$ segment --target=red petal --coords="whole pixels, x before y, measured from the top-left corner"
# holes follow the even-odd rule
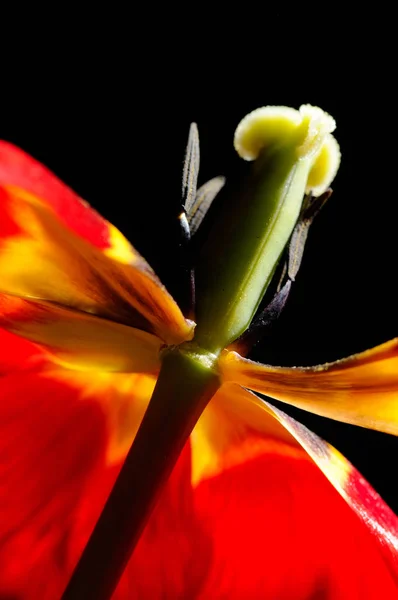
[[[266,598],[282,600],[312,600],[316,598],[324,600],[362,600],[397,597],[397,587],[374,542],[368,531],[314,465],[304,459],[300,460],[271,451],[201,483],[195,493],[198,513],[212,540],[211,554],[211,570],[199,597],[203,600],[213,597],[231,600],[245,598]]]
[[[155,598],[194,598],[198,600],[220,599],[234,600],[265,598],[272,600],[377,600],[397,597],[397,587],[372,536],[311,460],[301,451],[292,451],[288,444],[263,443],[262,453],[257,452],[263,439],[245,436],[241,428],[241,439],[257,445],[255,456],[238,464],[235,456],[223,472],[203,480],[192,490],[190,483],[188,458],[185,454],[175,470],[167,488],[130,562],[113,600],[151,600]],[[223,437],[223,424],[218,420],[218,434]]]
[[[0,140],[0,185],[12,185],[23,189],[45,200],[56,212],[66,225],[98,247],[107,249],[111,244],[109,233],[109,224],[95,211],[89,205],[83,201],[67,186],[45,167],[21,150],[11,144]]]
[[[137,392],[140,388],[139,378],[122,374],[96,377],[48,368],[50,370],[25,372],[24,376],[10,376],[2,380],[0,387],[0,422],[3,427],[0,437],[0,586],[0,597],[17,600],[52,600],[59,598],[97,519],[120,468],[120,460],[126,453],[147,403],[150,386],[143,380],[142,397]],[[192,487],[190,483],[190,454],[188,446],[176,467],[159,506],[147,527],[115,597],[121,600],[168,598],[194,598],[209,566],[208,540],[201,523],[195,521]],[[125,435],[125,444],[117,448],[113,442],[121,442]],[[107,452],[110,442],[116,452]],[[197,561],[198,550],[203,557]]]
[[[192,487],[189,448],[183,454],[118,588],[115,600],[152,600],[156,598],[238,599],[248,598],[365,600],[396,597],[396,587],[370,534],[304,453],[280,440],[279,445],[265,443],[260,452],[246,453],[243,462],[232,460],[224,470]],[[144,410],[150,386],[143,382],[143,395],[137,399],[133,392],[141,387],[136,379],[132,389],[130,375],[91,375],[50,370],[39,373],[32,371],[3,378],[0,388],[1,457],[0,468],[0,596],[21,600],[53,600],[59,597],[97,518],[117,473],[120,460],[134,436],[134,430]],[[126,438],[119,455],[107,452],[112,431],[114,441],[121,432]],[[250,441],[243,428],[235,440]],[[224,433],[221,419],[218,423],[219,436]],[[288,445],[288,452],[276,451]]]
[[[4,378],[0,387],[0,419],[1,425],[0,448],[0,594],[25,600],[57,598],[60,582],[65,580],[64,570],[67,563],[68,530],[72,525],[75,507],[87,482],[87,474],[96,467],[102,456],[105,446],[105,423],[100,406],[90,402],[79,402],[75,394],[64,385],[31,372],[22,376],[18,373]]]
[[[3,377],[0,382],[0,597],[20,600],[53,600],[60,597],[89,533],[85,528],[75,526],[84,519],[84,512],[88,513],[93,524],[116,476],[122,458],[129,448],[153,387],[153,380],[142,376],[120,374],[108,376],[100,374],[74,373],[48,367],[39,371],[35,368]]]
[[[393,559],[397,557],[396,537],[397,519],[380,498],[341,455],[298,423],[237,386],[229,385],[222,387],[210,403],[192,435],[193,459],[193,480],[196,484],[195,496],[200,517],[212,538],[212,570],[200,597],[204,599],[217,590],[216,596],[225,598],[256,597],[296,599],[331,598],[341,599],[390,598],[398,596],[398,571]],[[343,497],[332,487],[318,467],[322,470]],[[298,441],[309,454],[299,447]]]
[[[30,342],[19,337],[0,328],[0,376],[3,376],[15,370],[23,368],[29,359],[40,356],[42,353],[40,349]]]
[[[190,450],[188,444],[179,459],[159,502],[129,562],[112,600],[151,600],[163,598],[173,600],[178,598],[189,600],[202,597],[200,593],[210,569],[212,560],[212,541],[206,528],[196,513],[194,496],[190,480]],[[93,527],[109,489],[109,478],[98,476],[95,493],[86,495],[84,504],[79,512],[80,519],[76,521],[73,536],[80,552],[75,552],[75,556],[79,555],[82,547]],[[221,598],[216,591],[202,599]]]

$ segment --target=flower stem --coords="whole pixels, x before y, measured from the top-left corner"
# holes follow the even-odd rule
[[[173,348],[165,354],[157,384],[135,439],[97,524],[61,600],[109,600],[112,596],[160,494],[192,430],[205,407],[220,385],[210,356],[197,354],[190,345]]]

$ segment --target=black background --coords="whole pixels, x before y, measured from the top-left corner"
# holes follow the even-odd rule
[[[48,166],[126,234],[167,283],[174,239],[174,214],[179,201],[182,163],[189,122],[197,121],[201,139],[201,182],[218,174],[233,176],[245,167],[233,152],[232,139],[235,127],[245,113],[264,104],[284,104],[296,107],[303,103],[317,104],[332,114],[337,122],[336,136],[343,152],[342,165],[334,186],[334,195],[312,228],[301,273],[289,304],[271,339],[256,351],[255,359],[283,365],[310,365],[332,360],[372,347],[397,335],[396,290],[397,239],[396,210],[397,132],[394,55],[384,46],[389,38],[382,23],[373,21],[373,15],[357,15],[357,21],[347,24],[341,14],[331,23],[327,13],[311,20],[290,18],[288,30],[284,11],[273,11],[244,42],[240,34],[244,26],[238,19],[233,24],[205,25],[198,35],[185,28],[168,29],[173,16],[157,14],[125,23],[124,15],[104,15],[100,25],[95,19],[83,23],[77,32],[56,20],[45,34],[31,29],[28,43],[20,32],[5,54],[2,91],[0,99],[0,136],[19,145]],[[397,438],[326,420],[295,410],[284,408],[334,445],[354,463],[397,513],[398,503],[396,480]],[[220,31],[230,28],[231,39],[220,44]],[[154,34],[150,26],[155,18],[160,31]],[[383,45],[375,42],[376,31]]]

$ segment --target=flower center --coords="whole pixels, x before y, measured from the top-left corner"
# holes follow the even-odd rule
[[[318,108],[304,104],[299,111],[285,107],[265,107],[247,115],[237,128],[235,135],[235,148],[244,159],[254,161],[243,191],[230,197],[228,208],[215,222],[205,243],[196,267],[197,319],[198,324],[195,339],[198,344],[216,354],[242,334],[248,327],[268,287],[283,252],[288,242],[298,218],[305,193],[321,194],[329,185],[337,171],[340,156],[337,143],[331,134],[335,126],[334,119]]]

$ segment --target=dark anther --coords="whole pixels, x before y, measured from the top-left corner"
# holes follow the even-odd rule
[[[200,163],[200,153],[198,129],[196,123],[192,123],[190,127],[183,170],[182,189],[182,203],[187,215],[189,214],[196,197],[198,176]]]
[[[184,162],[182,184],[182,203],[181,210],[178,216],[180,237],[179,244],[179,272],[178,277],[181,282],[179,286],[180,291],[178,299],[179,304],[186,316],[193,318],[195,307],[195,278],[190,249],[191,231],[188,216],[190,210],[195,200],[197,189],[197,184],[200,161],[200,154],[198,128],[196,124],[192,123],[190,127]]]
[[[192,238],[197,232],[204,218],[214,199],[226,182],[224,177],[216,177],[210,180],[197,189],[197,185],[200,161],[200,151],[198,129],[196,124],[192,123],[190,127],[184,162],[182,184],[182,201],[181,210],[178,215],[179,227],[179,259],[181,284],[178,301],[186,316],[193,318],[195,307],[195,289],[194,252],[192,244]]]
[[[252,322],[248,329],[244,333],[241,337],[232,344],[233,349],[237,351],[245,357],[253,347],[271,328],[278,319],[284,308],[290,292],[292,282],[289,278],[281,289],[276,293],[271,301]]]

